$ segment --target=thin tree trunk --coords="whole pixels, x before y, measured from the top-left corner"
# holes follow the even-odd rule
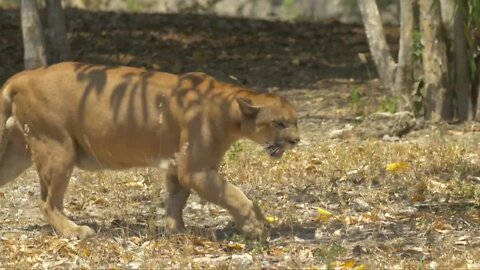
[[[433,121],[446,120],[450,120],[453,115],[453,106],[451,96],[451,92],[448,84],[447,51],[443,34],[441,14],[438,2],[434,4],[434,0],[419,0],[421,17],[420,22],[423,35],[424,44],[423,55],[423,63],[425,82],[427,91],[425,100],[426,114],[426,118]]]
[[[413,89],[413,42],[412,35],[414,27],[413,6],[413,0],[402,0],[400,3],[400,37],[399,46],[398,63],[396,68],[395,83],[393,90],[393,94],[401,98],[400,102],[398,104],[400,110],[412,109],[411,98],[411,93]]]
[[[371,53],[376,66],[376,68],[383,86],[391,90],[394,86],[394,81],[395,63],[390,53],[389,47],[386,41],[383,29],[382,22],[375,0],[358,0],[358,3],[368,40]]]
[[[24,61],[25,69],[32,69],[43,66],[47,64],[45,52],[45,44],[44,40],[42,27],[40,21],[37,7],[36,0],[21,0],[21,16],[22,32],[24,47]]]
[[[480,69],[477,68],[476,72],[472,74],[471,85],[471,90],[473,94],[474,106],[474,107],[476,111],[474,118],[478,121],[478,120],[480,116]],[[476,59],[475,58],[475,63],[476,67],[480,67],[480,57]]]
[[[46,0],[46,6],[48,17],[48,34],[49,62],[54,63],[64,61],[70,59],[70,50],[67,41],[67,34],[61,0]]]
[[[467,3],[466,0],[457,0],[458,7],[454,19],[454,48],[455,88],[457,100],[456,109],[456,115],[458,119],[464,121],[473,119],[472,100],[472,94],[470,86],[470,76],[469,63],[465,33],[466,20],[465,19],[465,11],[467,7]]]

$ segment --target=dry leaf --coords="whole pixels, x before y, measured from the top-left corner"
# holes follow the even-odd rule
[[[208,247],[212,247],[214,244],[210,241],[206,239],[199,237],[190,237],[190,241],[193,242],[191,243],[197,246]]]
[[[375,222],[380,220],[379,216],[376,214],[370,213],[372,212],[367,212],[360,216],[359,222],[360,221],[366,223],[368,223]]]
[[[279,219],[277,218],[279,217],[268,215],[266,216],[265,217],[265,221],[269,223],[277,223]]]
[[[409,169],[409,165],[407,163],[403,162],[394,162],[396,163],[391,163],[386,166],[386,170],[392,172],[397,172],[408,171]]]
[[[128,179],[130,180],[125,181],[125,185],[129,186],[130,187],[142,187],[144,186],[143,182],[134,180],[132,179]]]
[[[344,220],[347,225],[352,225],[358,223],[358,219],[354,217],[346,216]]]
[[[344,262],[338,261],[334,261],[330,263],[330,267],[333,268],[337,269],[338,268],[342,267],[343,263]]]
[[[329,211],[318,207],[317,208],[317,215],[315,219],[317,221],[323,221],[328,219],[334,215]]]
[[[439,221],[438,221],[433,224],[433,228],[438,232],[442,233],[446,233],[454,229],[454,227],[449,224]]]
[[[241,251],[245,249],[245,245],[241,243],[237,242],[229,242],[227,245],[228,248],[232,250],[234,250]]]
[[[306,167],[305,170],[307,172],[312,172],[316,171],[316,167],[314,165],[310,165]]]
[[[269,254],[269,255],[274,256],[283,256],[285,252],[283,248],[279,247],[274,247],[270,249]]]
[[[412,195],[410,199],[412,203],[413,202],[421,202],[425,201],[426,198],[425,195],[421,194],[416,194]]]
[[[353,259],[351,259],[347,261],[334,261],[330,263],[330,267],[335,268],[333,269],[338,269],[345,270],[354,269],[356,263],[355,262]]]
[[[99,205],[106,205],[110,202],[108,200],[102,197],[98,198],[96,198],[92,197],[91,200],[94,203],[92,204]]]
[[[318,165],[322,164],[322,160],[321,160],[318,158],[312,158],[310,161],[311,164]]]
[[[365,268],[364,264],[360,264],[360,265],[354,268],[354,270],[365,270]]]
[[[342,269],[351,269],[355,267],[355,261],[352,259],[350,259],[350,260],[344,263],[343,262]]]

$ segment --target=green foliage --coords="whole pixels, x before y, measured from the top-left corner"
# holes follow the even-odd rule
[[[331,264],[334,261],[340,256],[346,252],[346,248],[338,244],[333,244],[327,247],[318,249],[313,253],[317,256],[321,257],[323,260],[327,265],[327,269],[332,269]]]
[[[269,250],[270,248],[267,241],[247,241],[247,245],[251,251],[252,254],[262,254]]]
[[[285,10],[287,17],[290,20],[295,20],[297,17],[297,12],[295,8],[295,0],[283,0],[282,5],[282,6]]]
[[[467,10],[465,13],[467,17],[467,28],[465,33],[465,37],[466,37],[472,52],[471,53],[472,57],[470,62],[471,70],[471,74],[476,74],[479,67],[477,66],[478,60],[480,56],[480,32],[479,34],[480,26],[480,2],[477,0],[469,0],[467,4]]]
[[[423,92],[425,85],[424,81],[425,80],[421,79],[416,83],[415,91],[412,99],[413,111],[416,116],[423,115],[424,103]]]
[[[467,5],[468,7],[467,13],[468,21],[469,25],[473,26],[477,28],[480,28],[480,1],[476,0],[469,0]]]
[[[456,190],[455,195],[455,196],[463,199],[475,199],[480,193],[479,193],[477,188],[471,185],[467,185],[460,181],[458,181],[457,184],[458,190]]]
[[[380,106],[380,110],[383,112],[395,113],[397,111],[398,105],[398,99],[397,97],[389,96],[385,96],[382,101]]]
[[[353,104],[358,104],[361,100],[363,95],[361,91],[360,86],[355,86],[352,90],[350,97],[350,103]]]
[[[424,46],[422,42],[422,32],[417,30],[413,32],[413,55],[416,61],[417,60],[422,61],[422,53]]]
[[[241,142],[237,142],[233,144],[227,153],[227,155],[226,156],[229,161],[233,161],[237,160],[240,154],[245,150],[245,147]]]
[[[283,0],[282,5],[287,8],[293,8],[295,3],[295,0]]]
[[[357,113],[357,114],[362,112],[365,106],[364,96],[361,90],[361,87],[357,85],[352,90],[349,99],[350,106],[355,113]]]
[[[127,10],[131,12],[137,12],[141,10],[141,7],[137,0],[127,0]]]

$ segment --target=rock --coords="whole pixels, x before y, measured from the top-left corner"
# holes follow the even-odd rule
[[[132,261],[134,262],[129,262],[127,266],[128,266],[128,269],[140,269],[142,263],[138,261]]]
[[[247,253],[238,255],[236,254],[232,255],[231,262],[232,267],[235,269],[250,269],[253,264],[254,263],[253,258],[250,254]]]
[[[399,141],[401,139],[397,136],[391,136],[387,134],[385,134],[382,138],[382,140],[386,141],[391,142]]]
[[[343,138],[349,132],[353,129],[353,125],[349,124],[347,124],[341,129],[335,129],[328,132],[328,137],[332,139],[337,138]]]
[[[246,254],[235,254],[231,256],[209,257],[194,258],[193,263],[203,266],[207,266],[211,267],[216,268],[216,267],[223,268],[229,264],[233,269],[250,269],[254,262],[253,258],[250,254],[244,253]]]
[[[353,207],[354,207],[356,211],[360,212],[364,212],[370,210],[372,208],[370,204],[367,203],[367,202],[360,198],[355,198],[353,201]]]
[[[435,270],[438,269],[438,265],[439,266],[437,262],[436,261],[432,261],[428,264],[431,270]]]
[[[375,137],[380,138],[391,139],[397,137],[399,138],[405,135],[411,131],[421,126],[420,120],[415,119],[413,113],[404,111],[406,112],[390,113],[380,112],[374,113],[370,115],[356,128],[356,132],[362,137]]]
[[[213,257],[215,258],[209,257],[205,257],[195,258],[193,259],[193,263],[196,264],[203,266],[208,266],[213,268],[218,267],[220,267],[225,265],[229,258],[229,256],[221,256],[219,257]]]

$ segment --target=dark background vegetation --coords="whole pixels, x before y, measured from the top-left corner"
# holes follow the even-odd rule
[[[65,14],[73,60],[94,63],[132,65],[176,73],[195,71],[207,72],[223,80],[232,81],[232,76],[238,79],[238,83],[260,88],[276,87],[280,88],[305,87],[315,85],[318,81],[328,78],[342,78],[358,80],[372,79],[375,75],[375,69],[369,62],[368,67],[360,62],[358,52],[368,52],[368,45],[361,25],[346,25],[333,21],[321,23],[305,22],[293,23],[289,22],[220,17],[213,15],[175,14],[155,14],[96,12],[74,9],[66,9]],[[18,10],[0,10],[1,44],[0,81],[23,69],[23,53],[19,13]],[[393,27],[387,36],[394,41],[397,34]]]

